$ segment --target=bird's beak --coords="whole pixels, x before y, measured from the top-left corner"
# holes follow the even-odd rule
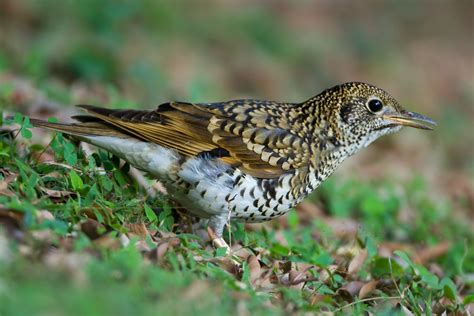
[[[399,125],[412,127],[421,129],[432,130],[437,125],[435,121],[423,115],[414,112],[404,111],[400,112],[402,113],[388,114],[384,115],[384,119],[388,120],[395,124]]]

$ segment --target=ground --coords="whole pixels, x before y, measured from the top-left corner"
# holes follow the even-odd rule
[[[178,4],[170,2],[83,1],[79,2],[31,1],[4,1],[0,6],[0,215],[0,315],[55,315],[204,314],[295,314],[326,311],[343,314],[368,312],[382,314],[473,313],[474,259],[474,202],[472,132],[473,77],[472,2],[405,2],[373,1],[368,4],[334,5],[324,2],[303,4],[263,4],[250,7],[209,2],[213,10],[193,2]],[[348,161],[308,199],[283,218],[261,224],[233,223],[224,236],[232,246],[232,258],[210,246],[206,232],[174,202],[169,200],[157,180],[149,179],[112,155],[52,133],[30,127],[28,117],[65,120],[77,113],[72,104],[88,103],[115,108],[153,108],[155,104],[175,99],[206,102],[247,97],[292,101],[304,100],[335,84],[351,80],[366,81],[386,89],[407,108],[435,118],[439,124],[433,133],[409,129],[382,139]]]

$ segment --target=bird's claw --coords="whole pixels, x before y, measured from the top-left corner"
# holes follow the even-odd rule
[[[212,243],[215,248],[225,248],[225,255],[229,255],[231,254],[231,250],[230,247],[223,238],[214,238],[216,239],[212,239]]]
[[[208,234],[212,242],[213,247],[217,249],[218,248],[224,248],[226,249],[225,253],[226,255],[230,255],[231,251],[230,247],[227,243],[223,238],[216,235],[214,231],[211,227],[208,227]]]

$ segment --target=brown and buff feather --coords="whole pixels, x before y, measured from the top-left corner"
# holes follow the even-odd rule
[[[273,178],[292,170],[306,167],[309,163],[310,155],[310,146],[302,135],[293,134],[290,129],[283,128],[297,123],[289,115],[296,105],[265,101],[245,100],[238,100],[220,103],[198,104],[175,102],[166,103],[151,111],[127,110],[114,110],[86,105],[78,105],[91,116],[76,116],[80,123],[70,124],[60,124],[34,120],[32,124],[79,136],[93,135],[127,137],[131,136],[175,150],[181,154],[190,157],[197,156],[203,153],[211,153],[218,150],[222,155],[217,158],[247,173],[260,178]]]

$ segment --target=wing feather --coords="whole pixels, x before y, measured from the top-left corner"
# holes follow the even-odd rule
[[[272,178],[294,169],[305,168],[309,163],[311,154],[309,142],[291,131],[288,127],[294,125],[286,113],[293,107],[298,105],[254,100],[238,100],[220,103],[197,104],[180,102],[172,102],[161,105],[154,111],[120,110],[110,110],[88,106],[81,106],[89,114],[141,139],[174,149],[185,156],[194,156],[220,148],[225,149],[229,156],[217,158],[225,162],[237,167],[252,175],[263,178]]]

